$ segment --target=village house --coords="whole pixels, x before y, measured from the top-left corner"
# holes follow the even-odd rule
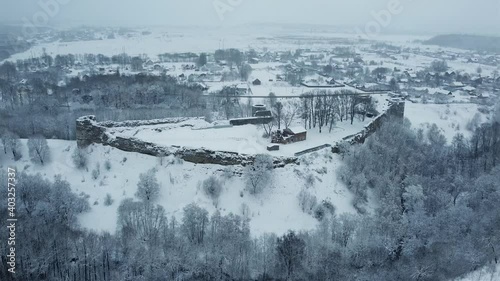
[[[475,95],[476,88],[471,86],[467,86],[462,89],[463,90],[469,94],[470,95]]]
[[[404,74],[409,81],[415,81],[413,80],[417,79],[417,74],[414,73],[409,71],[405,71]]]
[[[247,95],[250,91],[248,84],[244,83],[241,83],[234,86],[236,89],[236,93],[239,95]]]
[[[450,87],[455,88],[461,88],[465,86],[462,82],[452,82],[450,85]]]
[[[476,87],[483,84],[483,77],[475,77],[471,79],[471,86],[472,84],[475,88]]]
[[[445,80],[449,81],[453,81],[456,80],[457,75],[456,72],[452,71],[446,71],[444,74],[444,76]]]

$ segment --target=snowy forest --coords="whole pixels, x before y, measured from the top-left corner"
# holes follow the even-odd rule
[[[214,214],[210,217],[207,211],[194,204],[184,207],[182,221],[167,217],[163,208],[155,203],[159,189],[154,169],[140,176],[135,197],[120,202],[116,235],[101,234],[81,229],[76,220],[77,215],[89,209],[89,201],[71,191],[70,184],[59,177],[48,180],[39,175],[19,174],[18,215],[23,224],[18,230],[18,239],[23,245],[18,251],[19,270],[15,280],[166,280],[212,280],[445,280],[476,269],[491,262],[499,263],[500,223],[498,183],[500,179],[500,106],[493,121],[478,128],[470,139],[458,133],[450,146],[435,127],[426,132],[413,129],[408,121],[389,123],[365,143],[342,151],[343,167],[337,176],[356,194],[355,200],[359,215],[328,215],[328,211],[317,216],[320,223],[315,231],[290,232],[282,236],[271,234],[253,238],[245,216]],[[256,162],[245,176],[250,187],[257,178],[271,178],[273,172],[266,165],[266,156]],[[205,192],[217,198],[219,184],[215,178],[203,183]],[[372,196],[377,203],[373,210],[365,209],[367,196]],[[74,159],[85,166],[85,160],[75,154]],[[5,264],[3,260],[1,275],[7,276]],[[6,173],[0,173],[1,182],[6,182]],[[31,142],[34,157],[37,145]],[[0,239],[7,239],[2,231]]]
[[[35,1],[4,1],[0,6],[0,248],[0,281],[500,281],[500,58],[499,1],[442,0],[438,1],[370,0],[349,1],[339,0],[217,0],[205,1],[143,0],[43,0]]]
[[[53,138],[69,140],[75,140],[74,120],[81,116],[92,114],[103,120],[141,120],[170,117],[192,117],[205,116],[208,120],[227,119],[251,116],[253,102],[250,98],[246,100],[235,86],[224,86],[221,90],[205,95],[199,84],[179,82],[176,78],[168,75],[153,76],[141,73],[122,75],[118,69],[112,75],[95,73],[81,77],[73,77],[65,84],[58,84],[57,80],[65,76],[60,67],[75,65],[75,55],[51,57],[47,56],[14,63],[6,62],[0,65],[0,92],[6,108],[0,108],[0,113],[4,118],[0,119],[0,129],[5,136],[27,138],[34,135],[43,136],[48,139]],[[320,133],[324,127],[330,133],[335,123],[348,121],[352,124],[355,118],[365,119],[367,114],[374,116],[378,114],[374,101],[370,96],[356,96],[353,90],[311,89],[294,99],[279,101],[277,96],[271,92],[266,100],[275,118],[274,122],[265,128],[270,132],[276,127],[288,127],[296,120],[302,120],[303,124],[310,129],[317,127]],[[105,60],[120,62],[133,68],[133,60],[125,54],[111,58],[100,56],[93,56],[86,54],[82,59],[93,61]],[[32,72],[28,71],[30,66],[37,66],[44,63],[49,66],[47,70]],[[245,65],[239,58],[238,72],[244,72]],[[23,83],[15,83],[22,78]],[[242,55],[240,51],[233,50],[238,54]]]

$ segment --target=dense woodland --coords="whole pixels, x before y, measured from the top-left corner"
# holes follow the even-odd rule
[[[20,222],[16,237],[23,244],[17,248],[18,267],[15,280],[285,280],[446,280],[499,261],[500,235],[500,185],[500,106],[493,120],[477,128],[471,139],[458,134],[450,146],[435,127],[426,132],[413,130],[407,121],[391,121],[365,143],[342,151],[344,166],[338,175],[356,195],[355,205],[359,211],[359,215],[317,215],[320,224],[314,232],[290,232],[282,236],[270,234],[253,239],[246,216],[214,214],[210,217],[207,211],[193,204],[185,207],[182,220],[167,217],[163,208],[155,203],[159,189],[154,169],[140,176],[136,197],[115,204],[120,204],[116,235],[98,234],[81,229],[77,223],[77,215],[90,209],[86,197],[72,193],[69,184],[58,177],[52,180],[43,179],[41,175],[19,174],[17,212]],[[244,173],[249,192],[266,192],[251,188],[259,185],[253,181],[263,178],[268,182],[276,171],[269,170],[269,159],[260,155],[257,162]],[[204,191],[215,199],[220,191],[217,179],[211,178],[203,183]],[[85,156],[75,153],[74,160],[81,169],[86,165]],[[0,276],[6,278],[6,261],[2,260]],[[30,151],[43,145],[32,141]],[[5,173],[0,173],[0,181],[6,182]],[[5,239],[6,232],[1,232],[0,241]],[[106,204],[113,204],[109,197]]]

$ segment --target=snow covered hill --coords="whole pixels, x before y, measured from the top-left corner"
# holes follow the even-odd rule
[[[342,161],[338,157],[325,150],[301,158],[301,165],[291,165],[274,171],[272,186],[259,195],[250,195],[245,189],[244,177],[240,175],[243,167],[228,167],[213,165],[197,165],[170,158],[164,159],[162,166],[158,158],[136,153],[128,153],[113,148],[96,145],[89,147],[89,161],[87,170],[79,170],[74,166],[71,155],[76,146],[76,142],[56,140],[48,140],[52,158],[51,162],[45,166],[37,166],[29,161],[26,141],[22,140],[24,158],[17,162],[10,160],[0,160],[0,166],[6,167],[14,165],[19,169],[31,174],[39,173],[51,180],[57,173],[70,183],[74,192],[86,196],[92,207],[91,211],[81,216],[80,221],[82,226],[99,232],[103,231],[115,233],[118,207],[123,199],[134,198],[140,174],[154,167],[158,170],[157,177],[161,185],[159,204],[165,208],[168,216],[174,216],[179,220],[182,216],[182,209],[187,205],[194,202],[213,213],[216,209],[212,200],[205,195],[201,188],[201,182],[213,174],[223,180],[223,191],[218,204],[219,211],[224,214],[232,213],[249,216],[252,234],[256,236],[263,233],[272,232],[280,235],[289,230],[310,230],[316,227],[318,220],[301,210],[297,196],[302,189],[307,189],[311,194],[316,196],[318,201],[328,200],[335,206],[337,214],[355,212],[351,204],[352,194],[336,178],[336,170]],[[105,206],[104,201],[108,193],[115,202],[110,206]],[[99,163],[100,172],[96,179],[93,178],[93,172]],[[105,161],[109,161],[111,168],[107,171]]]

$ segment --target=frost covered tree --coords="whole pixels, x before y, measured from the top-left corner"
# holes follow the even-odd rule
[[[40,203],[47,194],[49,194],[51,189],[51,183],[45,179],[39,174],[32,176],[22,174],[19,178],[18,184],[17,195],[20,200],[18,207],[24,212],[29,215],[31,215],[35,212],[39,212],[41,207]]]
[[[156,169],[152,168],[145,173],[139,175],[138,189],[135,196],[147,203],[153,202],[158,198],[160,191],[160,186],[156,177]]]
[[[216,211],[210,220],[207,231],[206,245],[211,249],[208,268],[212,268],[213,275],[219,280],[223,280],[225,275],[227,274],[236,280],[246,280],[250,279],[250,269],[248,265],[251,260],[252,250],[252,241],[250,235],[249,221],[237,215],[231,214],[225,216],[221,215],[219,211]]]
[[[77,169],[86,169],[88,164],[88,154],[86,149],[82,149],[77,147],[78,148],[75,148],[72,154],[72,160],[74,164]]]
[[[500,124],[500,102],[498,102],[495,107],[493,114],[493,122],[499,124]]]
[[[279,130],[281,129],[282,117],[283,104],[280,102],[275,102],[273,109],[272,107],[272,112],[277,124]]]
[[[265,154],[260,154],[256,156],[253,164],[248,166],[245,173],[246,181],[246,185],[249,192],[254,195],[262,192],[265,188],[269,186],[272,179],[273,164],[273,160],[272,156]]]
[[[207,64],[207,54],[205,53],[201,53],[199,56],[197,63],[197,66],[200,67],[201,67]]]
[[[44,165],[46,163],[50,160],[50,150],[46,139],[42,136],[34,136],[36,137],[31,137],[28,141],[27,145],[28,143],[29,154],[30,158],[33,163]]]
[[[150,251],[152,247],[157,247],[162,233],[164,231],[167,224],[164,208],[158,205],[146,204],[142,202],[135,202],[131,199],[125,199],[120,205],[118,209],[118,227],[120,232],[129,240],[129,245],[126,247],[134,247],[134,244],[140,241],[146,241]]]
[[[305,255],[305,250],[306,246],[304,240],[298,236],[295,232],[291,231],[279,238],[277,240],[276,250],[279,257],[280,266],[284,269],[285,273],[286,280],[293,280],[295,276],[296,272],[300,270],[302,266],[302,261]]]
[[[131,67],[132,71],[142,71],[143,69],[143,60],[139,57],[133,57],[131,60]]]
[[[200,207],[193,203],[187,206],[183,209],[184,215],[182,221],[182,230],[186,236],[189,242],[196,244],[203,244],[205,237],[206,231],[209,221],[208,216],[208,212],[204,209]]]
[[[243,64],[240,68],[240,76],[242,81],[247,81],[249,78],[252,72],[252,67],[248,64]]]
[[[217,207],[219,198],[222,192],[222,183],[217,177],[212,175],[208,179],[204,180],[202,184],[202,188],[204,192],[207,196],[213,200],[215,207]]]
[[[8,146],[7,148],[8,136],[11,133],[6,130],[7,129],[0,129],[0,142],[3,148],[4,154],[7,154]]]
[[[7,150],[11,152],[14,159],[16,161],[20,160],[22,157],[21,144],[20,139],[18,135],[14,133],[8,133],[6,137],[5,138],[5,146]]]
[[[50,195],[50,206],[54,209],[55,213],[51,219],[53,219],[59,222],[69,226],[77,226],[77,215],[84,212],[88,211],[90,208],[87,200],[81,197],[77,197],[72,193],[71,188],[69,182],[63,180],[60,175],[56,175],[54,181]]]
[[[95,167],[92,171],[91,174],[92,174],[92,178],[95,180],[99,177],[101,173],[100,164],[101,163],[97,163]]]
[[[400,89],[400,87],[396,79],[394,78],[392,78],[389,83],[389,87],[391,91],[396,92],[398,92]]]
[[[431,66],[431,70],[435,72],[444,72],[449,69],[447,62],[443,60],[436,60],[432,62],[430,68]]]
[[[284,124],[285,128],[289,128],[298,117],[299,117],[301,108],[301,104],[300,100],[296,99],[290,99],[283,102],[281,113],[282,120]]]

